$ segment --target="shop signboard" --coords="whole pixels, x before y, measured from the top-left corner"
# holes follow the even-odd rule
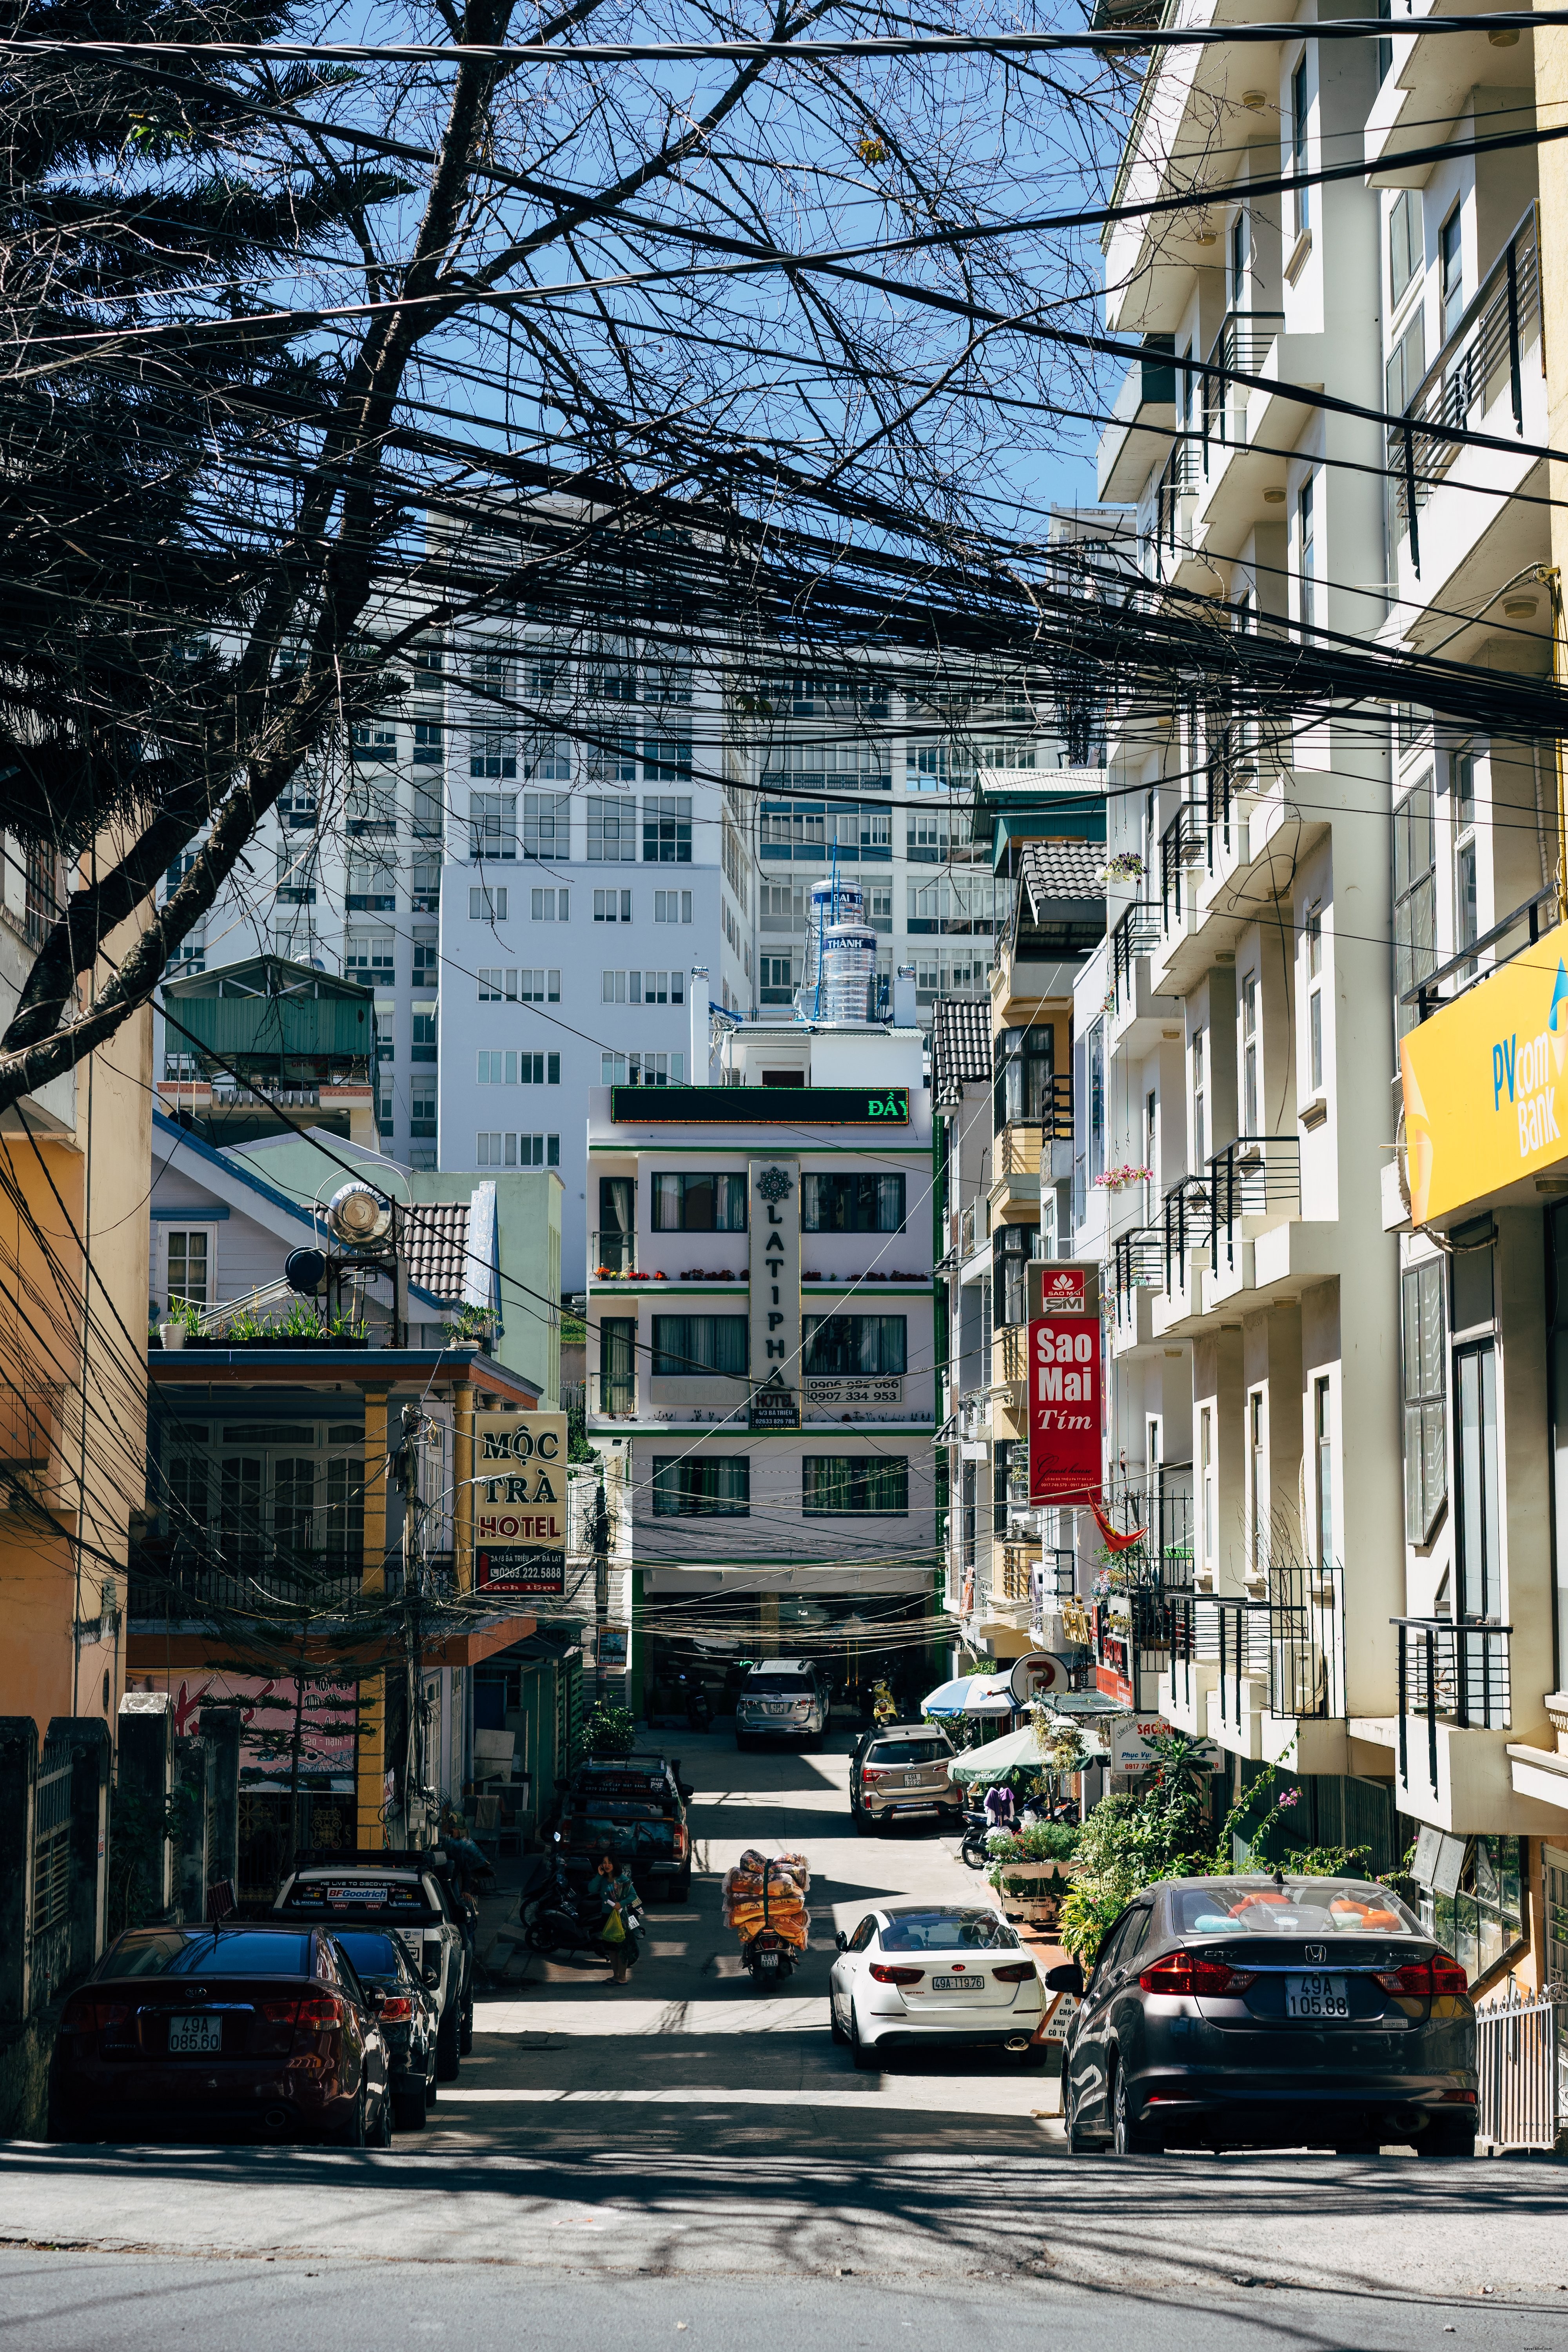
[[[1026,1706],[1037,1699],[1049,1699],[1054,1706],[1058,1697],[1070,1688],[1070,1673],[1067,1660],[1058,1654],[1038,1652],[1023,1655],[1014,1663],[1010,1674],[1012,1693],[1019,1706]]]
[[[904,1381],[899,1375],[876,1378],[838,1377],[807,1379],[804,1384],[805,1402],[810,1406],[877,1410],[902,1407],[904,1397]]]
[[[566,1472],[568,1454],[566,1416],[556,1412],[490,1412],[474,1415],[474,1583],[476,1590],[498,1595],[562,1595],[564,1591],[567,1536]]]
[[[752,1159],[748,1169],[749,1223],[751,1427],[761,1430],[794,1430],[800,1426],[799,1379],[802,1340],[800,1279],[801,1228],[799,1165],[797,1160],[783,1154]]]
[[[1568,1048],[1568,926],[1560,926],[1408,1034],[1400,1044],[1412,1223],[1418,1227],[1568,1160],[1568,1101],[1558,1101]]]
[[[798,1393],[795,1390],[770,1382],[753,1391],[750,1402],[749,1424],[753,1430],[791,1431],[800,1428],[800,1412]]]
[[[1159,1754],[1150,1742],[1171,1732],[1172,1726],[1157,1715],[1141,1715],[1130,1713],[1102,1726],[1100,1734],[1110,1748],[1110,1769],[1115,1772],[1134,1773],[1146,1770],[1160,1763]],[[1203,1769],[1213,1769],[1217,1762],[1217,1751],[1206,1740],[1199,1746],[1196,1760]]]
[[[908,1087],[807,1087],[690,1086],[652,1088],[617,1086],[611,1088],[611,1117],[613,1123],[648,1126],[701,1124],[731,1128],[777,1125],[795,1130],[834,1125],[883,1129],[909,1127],[910,1119],[910,1097]]]
[[[1097,1318],[1085,1312],[1082,1270],[1063,1267],[1060,1276],[1072,1278],[1068,1290],[1041,1299],[1046,1311],[1028,1326],[1028,1424],[1030,1501],[1034,1505],[1088,1505],[1100,1489],[1100,1334]]]

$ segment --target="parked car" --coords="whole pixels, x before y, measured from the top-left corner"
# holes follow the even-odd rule
[[[437,2053],[440,2013],[434,1992],[425,1986],[416,1958],[398,1930],[350,1927],[337,1931],[333,1941],[346,1954],[362,1986],[381,1997],[377,2019],[387,2047],[393,2124],[399,2130],[422,2130],[437,2095]]]
[[[884,1727],[858,1743],[851,1760],[849,1792],[851,1813],[861,1833],[870,1833],[890,1818],[921,1815],[958,1824],[963,1819],[963,1796],[952,1782],[949,1769],[955,1752],[946,1733],[938,1727]]]
[[[858,2068],[871,2068],[881,2053],[918,2044],[1000,2047],[1014,2052],[1028,2065],[1043,2064],[1047,2053],[1042,2034],[1046,2013],[1040,1976],[1016,1933],[991,1907],[907,1903],[887,1906],[867,1914],[853,1933],[837,1937],[838,1955],[830,1974],[830,2024],[834,2041],[849,2043]]]
[[[815,1665],[807,1661],[775,1659],[753,1664],[736,1694],[735,1737],[737,1748],[743,1748],[760,1738],[789,1738],[809,1743],[819,1739],[827,1726],[829,1694]]]
[[[684,1901],[690,1892],[691,1844],[685,1807],[692,1788],[679,1777],[679,1760],[639,1757],[583,1764],[561,1786],[561,1801],[552,1832],[552,1848],[574,1883],[584,1879],[605,1851],[628,1865],[638,1891],[645,1900]]]
[[[446,2083],[458,2078],[462,2051],[471,2043],[473,1996],[470,1946],[454,1902],[427,1853],[411,1853],[396,1855],[308,1862],[289,1875],[276,1898],[275,1912],[289,1919],[319,1920],[335,1932],[351,1927],[395,1927],[417,1953],[421,1979],[438,2004],[437,2079]]]
[[[116,1940],[62,2011],[53,2061],[50,2132],[59,2140],[116,2138],[235,2126],[276,2139],[300,2137],[384,2147],[390,2137],[389,2057],[379,2017],[382,1995],[362,1985],[347,1954],[319,1927],[245,1924],[237,1927],[170,1926],[128,1931]]]
[[[1158,2153],[1168,2146],[1327,2146],[1349,2154],[1408,2141],[1423,2158],[1472,2155],[1477,2124],[1476,2032],[1465,1973],[1387,1887],[1349,1878],[1274,1876],[1174,1880],[1142,1891],[1107,1932],[1086,1986],[1076,1962],[1052,1969],[1047,1986],[1080,1996],[1064,2050],[1064,2113],[1075,2151],[1108,2145],[1120,2153]]]

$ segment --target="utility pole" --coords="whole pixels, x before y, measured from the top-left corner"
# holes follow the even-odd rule
[[[401,1542],[408,1733],[405,1764],[405,1830],[411,1846],[423,1846],[427,1841],[426,1727],[424,1711],[422,1604],[425,1569],[422,1513],[419,1508],[419,1439],[423,1418],[418,1405],[405,1403],[401,1410],[402,1437],[391,1466],[403,1499]]]

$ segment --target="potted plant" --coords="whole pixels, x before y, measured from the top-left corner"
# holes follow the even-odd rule
[[[993,1833],[987,1843],[992,1858],[987,1878],[1000,1896],[1005,1916],[1024,1920],[1054,1933],[1059,1923],[1062,1906],[1072,1883],[1068,1868],[1081,1834],[1077,1824],[1029,1824],[1016,1831]]]

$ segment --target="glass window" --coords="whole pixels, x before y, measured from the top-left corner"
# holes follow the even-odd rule
[[[1493,1619],[1500,1614],[1500,1540],[1494,1346],[1490,1341],[1458,1351],[1455,1359],[1458,1614],[1468,1619]]]
[[[663,795],[645,798],[643,804],[643,863],[691,863],[692,851],[691,801],[689,796]]]
[[[570,856],[570,795],[526,792],[522,796],[523,822],[523,856],[526,859],[566,862]]]
[[[1455,1894],[1433,1892],[1424,1896],[1423,1906],[1435,1938],[1462,1964],[1472,1981],[1494,1969],[1523,1938],[1521,1840],[1511,1837],[1483,1835],[1469,1841]]]
[[[1432,779],[1427,772],[1394,812],[1394,929],[1397,1036],[1404,1037],[1417,1023],[1417,1007],[1398,1001],[1422,982],[1434,968],[1436,953],[1436,887]]]
[[[805,1232],[903,1232],[905,1223],[905,1179],[903,1175],[807,1173],[801,1176],[802,1225]]]
[[[1405,1271],[1402,1278],[1404,1422],[1406,1540],[1417,1546],[1428,1542],[1447,1493],[1446,1410],[1441,1260],[1434,1260]]]
[[[169,1975],[310,1977],[310,1935],[271,1928],[251,1932],[230,1931],[218,1936],[210,1930],[185,1930],[171,1927],[129,1934],[119,1940],[95,1971],[95,1979],[156,1977]]]
[[[749,1318],[745,1316],[654,1316],[652,1371],[657,1376],[681,1377],[715,1375],[743,1378],[749,1368]]]
[[[1315,522],[1315,478],[1310,474],[1300,488],[1298,501],[1298,531],[1300,620],[1305,626],[1311,627],[1317,619]]]
[[[1304,50],[1291,75],[1290,152],[1293,172],[1300,176],[1309,169],[1309,123],[1310,102],[1308,53]],[[1298,238],[1310,227],[1310,187],[1298,184],[1294,191],[1295,228]]]
[[[747,1228],[747,1181],[744,1173],[677,1172],[658,1171],[651,1179],[651,1223],[654,1230],[744,1232]]]
[[[587,803],[587,858],[589,862],[634,862],[637,856],[637,803],[633,795],[590,796]]]
[[[629,1415],[635,1409],[635,1356],[637,1326],[636,1318],[605,1318],[600,1320],[600,1411],[605,1413]]]
[[[897,1913],[889,1918],[881,1934],[880,1948],[885,1952],[942,1952],[953,1949],[1018,1949],[1018,1936],[989,1907],[956,1910]],[[904,1749],[894,1751],[902,1757]]]
[[[1011,1123],[1041,1123],[1051,1117],[1054,1064],[1054,1032],[1047,1024],[999,1032],[994,1046],[994,1116],[996,1129]]]
[[[1258,982],[1256,974],[1248,974],[1243,980],[1241,992],[1242,1083],[1240,1109],[1243,1136],[1255,1137],[1260,1133],[1259,1038],[1258,1028]]]
[[[1313,1409],[1316,1540],[1319,1565],[1328,1567],[1334,1559],[1332,1433],[1331,1381],[1325,1377],[1314,1381],[1314,1405]]]
[[[166,1303],[171,1311],[182,1303],[205,1307],[209,1302],[210,1235],[205,1231],[170,1229],[166,1235],[166,1258],[167,1269]]]
[[[860,1456],[805,1456],[803,1460],[803,1510],[805,1515],[908,1515],[908,1458],[876,1455]]]
[[[1322,923],[1321,905],[1314,905],[1308,910],[1304,930],[1304,955],[1308,990],[1308,1083],[1314,1097],[1322,1091],[1323,1077],[1321,979],[1322,973]]]
[[[746,1456],[698,1455],[683,1457],[653,1457],[653,1508],[655,1516],[749,1516],[751,1459]]]
[[[1445,342],[1457,330],[1465,307],[1461,207],[1457,204],[1443,224],[1439,233],[1439,263],[1442,333]]]
[[[1397,306],[1424,263],[1421,193],[1416,189],[1407,189],[1397,192],[1389,214],[1389,275],[1391,305]]]
[[[515,859],[517,855],[516,801],[515,794],[471,793],[469,803],[469,855],[471,859]]]
[[[1201,1171],[1205,1162],[1208,1134],[1206,1117],[1205,1051],[1206,1036],[1204,1029],[1200,1028],[1193,1033],[1191,1055],[1193,1093],[1194,1168]]]
[[[907,1318],[889,1315],[805,1316],[803,1320],[803,1374],[806,1377],[902,1376],[906,1370]]]

